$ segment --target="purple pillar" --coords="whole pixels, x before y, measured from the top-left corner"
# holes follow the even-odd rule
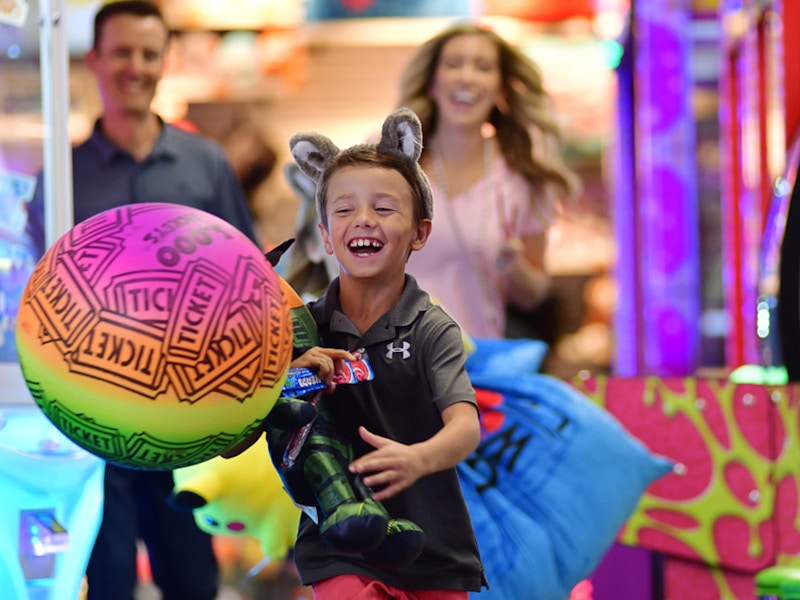
[[[690,70],[691,40],[687,33],[691,25],[691,2],[687,0],[643,0],[635,3],[632,34],[632,100],[628,114],[620,114],[619,121],[632,127],[632,148],[620,148],[633,153],[633,160],[625,156],[619,158],[614,194],[620,299],[617,317],[617,373],[624,376],[652,374],[681,376],[692,374],[698,363],[700,340],[699,320],[701,307],[698,206],[696,189],[695,144],[695,121],[691,100],[693,88]]]

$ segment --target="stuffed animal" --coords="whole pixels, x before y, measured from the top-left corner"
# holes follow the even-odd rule
[[[290,392],[288,379],[282,396],[264,422],[270,456],[290,495],[319,526],[321,538],[331,545],[348,552],[361,553],[368,560],[384,568],[397,568],[411,563],[423,551],[424,533],[416,524],[405,519],[393,518],[381,503],[373,499],[371,490],[364,485],[360,476],[349,473],[348,466],[354,459],[352,448],[340,440],[328,411],[323,391],[324,383],[313,375],[306,374],[304,378],[312,384]],[[316,325],[301,299],[286,281],[282,279],[283,289],[293,319],[295,355],[300,354],[319,343]],[[337,380],[338,384],[357,384],[369,367],[364,363],[355,363],[345,380]],[[292,368],[288,377],[292,380]]]
[[[192,511],[199,528],[207,533],[240,536],[252,536],[259,541],[263,555],[271,561],[283,560],[294,545],[301,511],[285,492],[280,478],[266,457],[261,444],[255,444],[234,458],[228,459],[217,457],[195,465],[177,469],[173,473],[175,486],[168,502],[175,508],[182,511]]]

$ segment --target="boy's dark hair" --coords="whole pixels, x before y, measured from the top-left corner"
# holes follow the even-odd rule
[[[100,39],[102,35],[103,28],[108,19],[114,16],[122,14],[144,17],[152,16],[157,18],[163,23],[168,32],[171,31],[160,9],[152,2],[145,0],[120,0],[104,4],[97,12],[94,19],[93,40],[93,49],[98,49]]]
[[[410,186],[414,207],[414,223],[418,224],[425,217],[425,195],[420,185],[418,174],[414,164],[398,155],[379,151],[373,146],[364,146],[347,153],[341,154],[333,159],[319,181],[318,195],[321,209],[320,219],[327,230],[327,194],[331,178],[337,172],[346,167],[368,167],[388,169],[399,172]]]

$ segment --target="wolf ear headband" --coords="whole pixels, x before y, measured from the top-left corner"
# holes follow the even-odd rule
[[[378,151],[400,157],[413,165],[423,197],[423,218],[433,219],[433,195],[427,177],[420,167],[418,162],[422,151],[422,126],[416,114],[408,108],[399,108],[389,115],[383,123],[380,141],[376,144],[360,144],[341,151],[329,138],[314,132],[300,132],[291,137],[289,145],[294,159],[302,172],[317,184],[321,181],[323,174],[337,157],[367,148],[374,148]],[[317,191],[316,201],[318,214],[322,215],[322,199]]]

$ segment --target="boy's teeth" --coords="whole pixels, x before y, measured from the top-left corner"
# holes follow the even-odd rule
[[[382,245],[379,243],[368,240],[360,239],[358,240],[354,240],[349,243],[351,248],[358,248],[367,247],[380,248]]]

